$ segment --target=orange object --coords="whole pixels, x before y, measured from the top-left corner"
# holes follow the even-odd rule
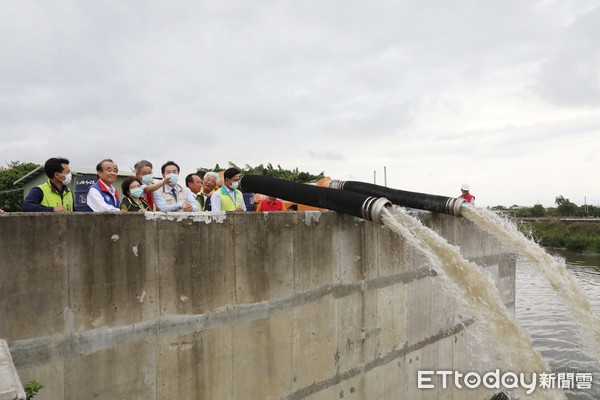
[[[329,183],[331,180],[331,178],[329,177],[325,177],[317,182],[317,186],[325,187],[329,187]]]
[[[288,201],[280,199],[287,211],[326,211],[326,209],[309,206],[298,203]],[[257,205],[262,201],[268,197],[262,194],[255,193],[254,198],[254,204]],[[330,176],[320,180],[315,185],[323,187],[328,187],[328,184],[331,180]]]

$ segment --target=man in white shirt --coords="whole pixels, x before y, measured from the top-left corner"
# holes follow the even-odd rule
[[[97,164],[97,173],[99,178],[97,182],[88,189],[86,203],[86,211],[95,212],[119,212],[119,195],[115,188],[111,185],[117,180],[118,168],[114,162],[110,159],[105,159]]]
[[[180,170],[179,166],[174,161],[168,161],[160,168],[164,179],[170,178],[170,182],[167,184],[162,186],[162,188],[154,192],[153,196],[157,211],[188,211],[186,212],[198,211],[198,204],[196,201],[195,194],[190,191],[187,187],[183,188],[181,185],[177,184]]]

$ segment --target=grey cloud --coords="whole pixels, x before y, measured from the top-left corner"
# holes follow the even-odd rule
[[[358,133],[377,126],[376,130],[394,129],[408,124],[419,96],[453,84],[457,70],[467,77],[479,74],[482,66],[516,51],[512,46],[533,30],[530,19],[535,16],[531,3],[509,1],[498,7],[468,2],[453,4],[441,1],[425,4],[408,1],[403,3],[350,1],[341,4],[310,2],[261,2],[251,5],[240,1],[228,6],[205,3],[189,5],[185,2],[175,2],[168,6],[157,2],[141,8],[142,3],[74,3],[71,7],[35,6],[33,15],[46,22],[41,29],[34,29],[37,20],[33,17],[24,24],[26,28],[12,27],[19,32],[34,31],[33,36],[22,39],[26,49],[5,66],[3,72],[22,71],[15,76],[18,83],[1,99],[6,119],[35,113],[42,120],[65,120],[94,115],[99,118],[132,117],[173,103],[203,105],[204,115],[253,129],[269,129],[319,121],[325,125],[339,124],[340,118],[350,115],[352,120],[338,131],[346,135],[349,126],[359,126]],[[397,103],[412,104],[390,112]],[[365,99],[376,104],[364,107]],[[35,57],[35,62],[28,63],[28,57]]]
[[[325,150],[326,151],[315,151],[311,150],[306,153],[309,159],[324,161],[322,160],[335,161],[347,161],[347,158],[342,154],[338,152]]]
[[[560,29],[563,19],[575,14],[581,3],[542,2],[535,0],[479,1],[331,1],[264,1],[192,2],[185,0],[165,2],[146,0],[95,2],[23,0],[3,3],[0,9],[0,48],[5,56],[0,66],[0,134],[3,140],[2,154],[32,155],[40,163],[50,154],[65,154],[77,166],[92,166],[104,156],[112,156],[122,169],[143,157],[159,164],[170,158],[190,167],[232,161],[254,165],[265,162],[313,171],[313,164],[352,176],[371,175],[373,164],[380,164],[385,157],[401,164],[419,179],[415,165],[424,165],[447,181],[446,171],[439,164],[460,161],[465,154],[490,165],[562,144],[566,134],[583,141],[599,124],[572,119],[557,126],[542,116],[539,124],[520,125],[521,115],[502,115],[502,122],[481,121],[488,129],[473,129],[467,119],[479,111],[468,91],[475,87],[492,108],[495,102],[511,101],[510,95],[497,89],[504,84],[520,87],[528,84],[533,68],[545,60],[536,91],[546,99],[561,104],[597,104],[597,89],[592,80],[598,46],[597,9],[575,20],[567,30]],[[571,73],[572,60],[582,61],[581,72]],[[537,102],[532,108],[540,116],[543,110]]]
[[[595,106],[600,105],[600,23],[600,6],[577,17],[565,31],[564,35],[557,44],[557,48],[547,61],[543,63],[538,81],[533,89],[545,99],[553,103],[570,106],[585,105]]]

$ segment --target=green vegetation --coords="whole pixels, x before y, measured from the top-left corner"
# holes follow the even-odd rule
[[[0,167],[0,209],[7,211],[20,211],[23,200],[23,189],[22,185],[14,186],[13,183],[39,166],[38,164],[32,163],[22,163],[18,161],[14,161],[7,163],[7,167]]]
[[[45,386],[41,385],[38,381],[32,380],[31,381],[22,387],[24,388],[26,395],[26,399],[28,400],[32,399],[35,395],[37,395],[38,391],[44,387]]]
[[[532,207],[524,207],[515,204],[507,208],[501,205],[491,207],[492,210],[501,211],[513,211],[518,218],[529,217],[600,217],[600,207],[591,205],[586,205],[578,206],[560,194],[555,200],[556,207],[551,207],[545,208],[542,204],[537,204]]]
[[[545,208],[541,204],[537,204],[532,207],[523,207],[516,205],[507,208],[502,206],[491,207],[492,210],[501,211],[513,211],[516,218],[539,217],[550,217],[546,220],[522,222],[519,226],[520,231],[531,238],[544,247],[565,248],[572,251],[595,253],[600,253],[600,223],[578,222],[572,222],[558,221],[559,217],[587,217],[596,218],[600,217],[600,207],[588,205],[579,206],[560,194],[555,199],[556,207]]]
[[[567,223],[554,220],[546,220],[548,221],[530,222],[523,223],[519,225],[519,229],[526,235],[531,237],[543,247],[565,248],[569,250],[581,252],[600,253],[600,223],[587,223],[583,222],[577,223]]]
[[[325,177],[324,171],[317,175],[299,171],[298,168],[291,170],[284,169],[279,165],[275,169],[270,162],[266,167],[262,163],[254,168],[247,164],[243,169],[230,161],[229,166],[240,170],[241,174],[249,174],[267,176],[291,181],[301,183],[315,182]],[[219,172],[225,169],[216,164],[214,168],[198,168],[199,170]]]

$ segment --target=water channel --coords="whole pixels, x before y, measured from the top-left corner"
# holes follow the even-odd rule
[[[593,373],[592,390],[565,390],[568,400],[583,400],[600,399],[600,366],[581,340],[579,327],[571,311],[565,304],[564,300],[552,289],[547,281],[542,279],[534,266],[524,257],[519,257],[517,265],[516,280],[516,300],[515,315],[524,329],[530,334],[534,349],[539,351],[554,373]],[[596,315],[600,315],[600,254],[589,255],[562,251],[551,251],[554,256],[563,257],[566,262],[566,268],[575,279],[580,287],[585,293]]]

